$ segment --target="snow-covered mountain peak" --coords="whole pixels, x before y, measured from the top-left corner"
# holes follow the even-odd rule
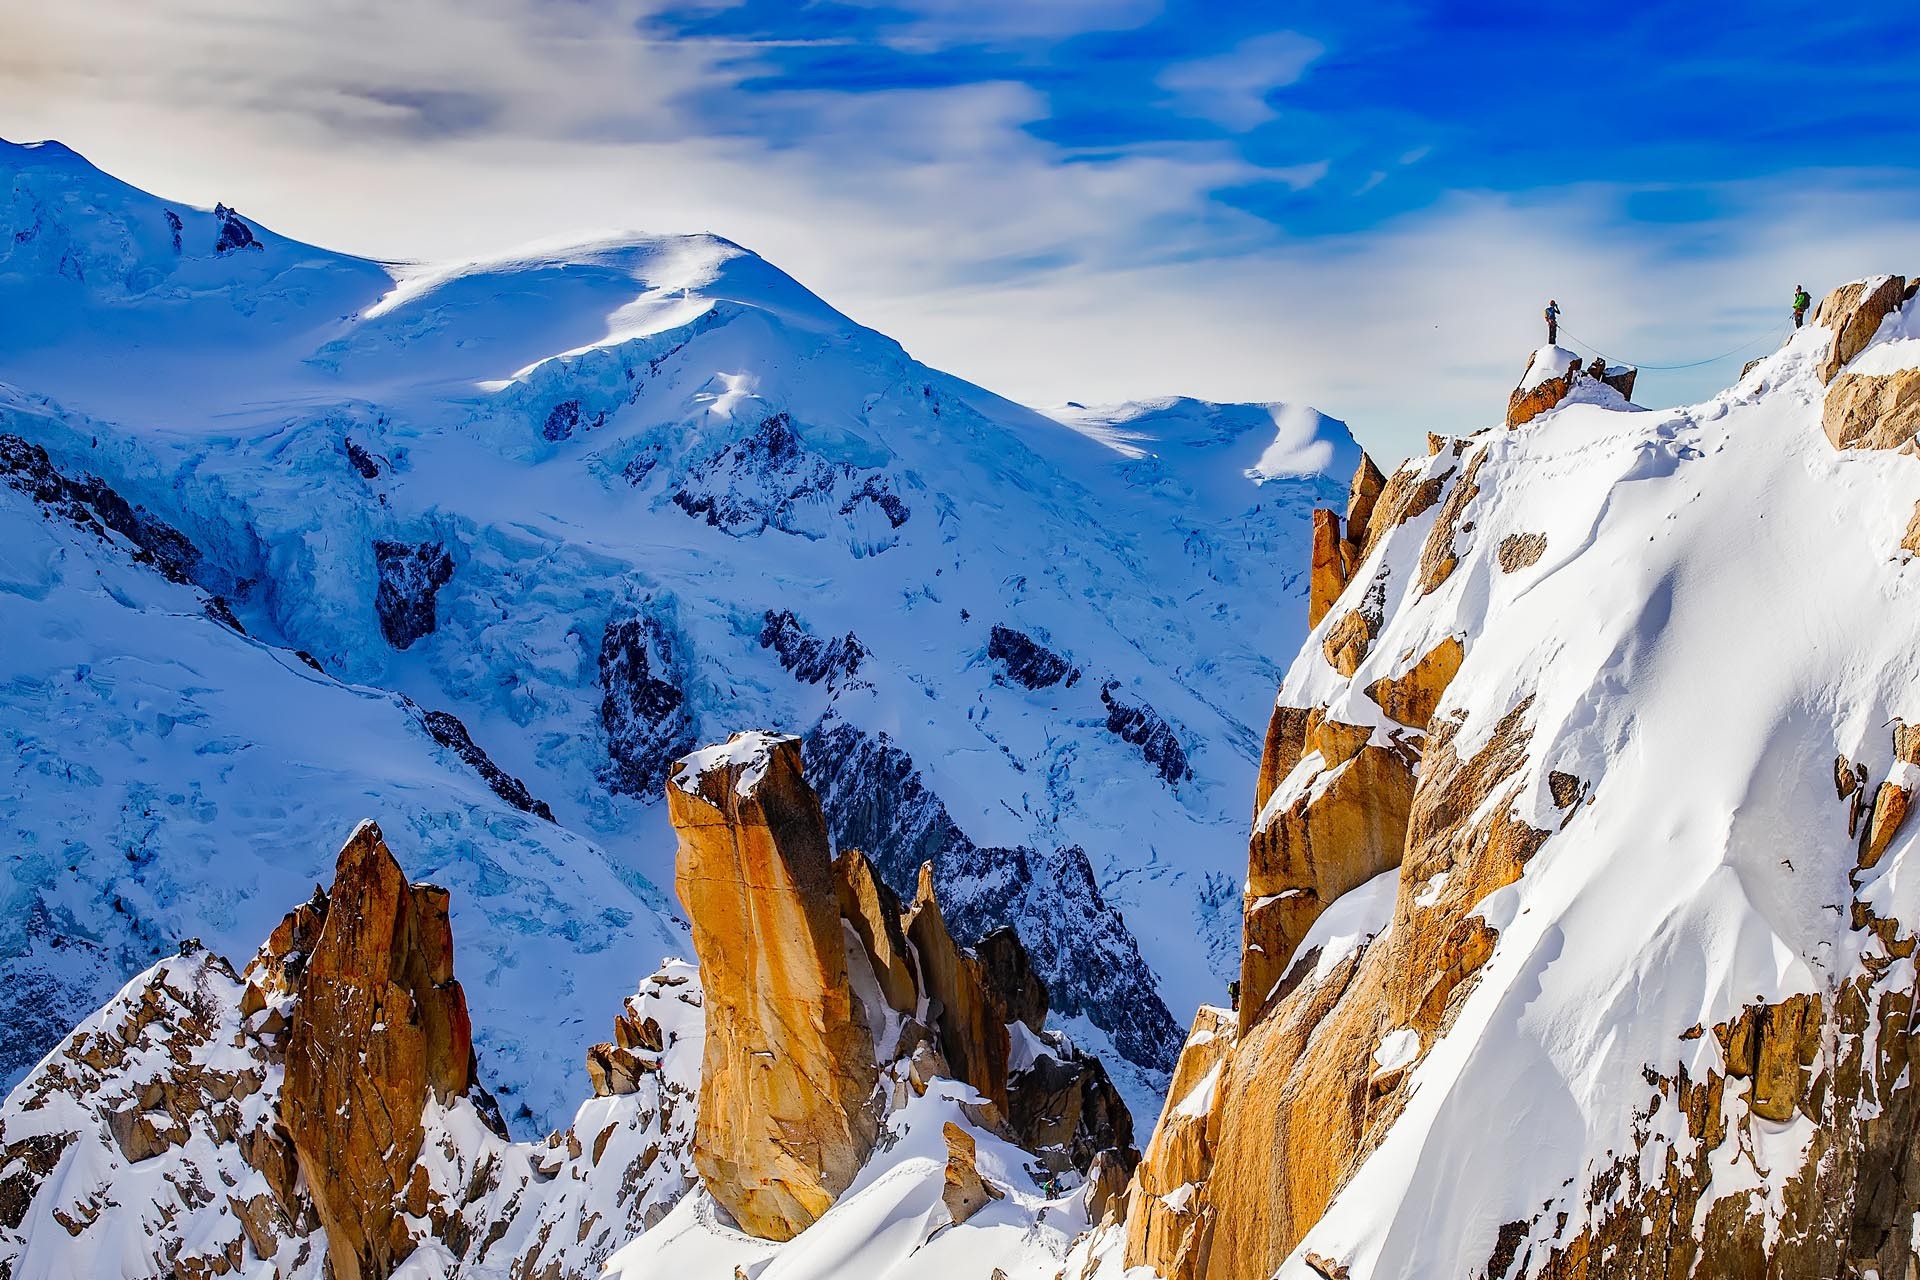
[[[29,860],[12,914],[39,932],[0,940],[0,960],[56,996],[23,1056],[182,936],[238,953],[312,867],[262,865],[260,848],[311,848],[366,815],[419,839],[424,867],[463,893],[454,907],[486,1068],[518,1123],[564,1115],[564,1082],[603,1006],[652,967],[673,931],[662,788],[680,750],[755,724],[801,735],[838,845],[861,847],[902,895],[930,858],[956,937],[1018,922],[1063,1022],[1108,1057],[1138,1111],[1150,1113],[1179,1036],[1169,1010],[1216,992],[1233,968],[1245,808],[1283,636],[1303,630],[1308,509],[1344,493],[1356,451],[1342,426],[1307,408],[1173,401],[1066,424],[923,364],[740,246],[715,237],[608,237],[441,268],[386,265],[297,244],[236,215],[178,207],[117,182],[61,149],[7,146],[0,170],[0,441],[14,439],[0,513],[30,537],[7,569],[18,604],[0,675],[0,724],[37,725],[73,670],[137,661],[148,718],[117,707],[120,685],[66,710],[58,744],[24,728],[51,763],[6,791]],[[87,967],[52,963],[47,938],[99,940]],[[147,563],[169,565],[168,582],[132,591]],[[212,741],[178,750],[183,714]],[[68,774],[76,743],[99,761]]]

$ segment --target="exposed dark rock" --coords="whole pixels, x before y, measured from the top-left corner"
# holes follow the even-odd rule
[[[350,438],[343,438],[343,449],[352,467],[363,479],[370,480],[376,479],[382,474],[379,462],[364,448]]]
[[[325,669],[319,661],[306,649],[296,650],[296,657],[317,673],[326,674]]]
[[[760,645],[776,652],[782,666],[802,682],[816,684],[824,681],[833,686],[840,685],[856,674],[868,651],[852,632],[838,639],[824,641],[807,629],[790,610],[767,610],[764,616]]]
[[[248,633],[229,605],[225,597],[220,595],[211,595],[207,599],[203,607],[208,616],[244,636]]]
[[[1068,688],[1077,683],[1082,674],[1069,661],[1024,633],[1002,625],[994,625],[990,633],[987,651],[989,657],[1001,663],[1009,678],[1030,691],[1065,682]]]
[[[1025,947],[1013,926],[1000,926],[982,937],[975,949],[982,964],[987,985],[1001,1003],[1009,1020],[1023,1023],[1036,1032],[1043,1031],[1048,1011],[1048,997],[1045,983],[1033,970]]]
[[[589,417],[584,413],[582,403],[575,398],[556,404],[550,411],[544,423],[542,433],[545,440],[557,442],[568,439],[584,424],[588,430],[595,429],[604,425],[607,415],[605,411],[600,411]]]
[[[750,536],[769,527],[815,539],[827,533],[821,522],[821,507],[849,521],[865,503],[877,507],[895,531],[910,519],[910,508],[898,497],[884,473],[833,462],[807,449],[788,413],[779,412],[766,417],[750,435],[722,449],[691,469],[672,499],[681,509],[734,536]],[[892,543],[871,547],[856,543],[857,554],[881,550]]]
[[[1134,1130],[1129,1112],[1100,1060],[1056,1044],[1052,1053],[1042,1055],[1026,1070],[1014,1077],[1009,1087],[1009,1121],[1017,1143],[1035,1154],[1054,1171],[1087,1170],[1101,1151],[1115,1149],[1132,1152]]]
[[[474,743],[463,722],[449,712],[435,710],[422,713],[422,723],[434,740],[455,753],[486,782],[496,795],[517,809],[552,822],[556,819],[545,801],[534,798],[521,780],[500,769],[482,748]]]
[[[394,648],[404,650],[436,628],[435,604],[438,590],[450,580],[455,564],[441,542],[414,544],[378,539],[373,544],[378,580],[375,604],[383,635]]]
[[[53,514],[105,540],[110,529],[134,545],[133,561],[149,565],[175,583],[225,587],[225,581],[204,564],[202,554],[186,536],[142,507],[130,504],[101,479],[90,475],[68,477],[54,467],[46,450],[15,435],[0,433],[0,478]]]
[[[1103,900],[1084,849],[1070,846],[1043,853],[1027,847],[980,847],[962,832],[908,755],[883,734],[872,736],[830,716],[805,736],[806,771],[819,792],[836,848],[861,848],[889,887],[906,898],[915,892],[920,864],[931,860],[947,925],[962,945],[975,945],[1001,925],[1017,927],[1034,970],[1044,981],[1052,1010],[1069,1017],[1083,1013],[1111,1036],[1120,1054],[1153,1072],[1169,1071],[1183,1039],[1121,914]]]
[[[601,722],[607,735],[609,762],[603,778],[610,791],[651,797],[662,785],[675,759],[695,746],[693,730],[679,683],[680,666],[675,650],[675,637],[655,615],[628,614],[611,617],[605,627],[598,665],[602,693]]]
[[[217,204],[214,212],[220,227],[214,248],[217,255],[223,255],[230,252],[249,250],[259,251],[264,247],[255,236],[251,228],[231,209],[222,204]]]
[[[1107,728],[1122,740],[1139,747],[1143,757],[1169,784],[1189,780],[1193,775],[1185,752],[1169,724],[1150,705],[1130,703],[1114,694],[1119,687],[1118,682],[1109,682],[1102,687],[1101,700],[1108,707]]]
[[[906,523],[910,517],[910,509],[888,486],[883,476],[869,475],[862,482],[858,490],[846,499],[840,507],[840,515],[852,514],[861,501],[870,501],[881,508],[893,528],[897,529]]]
[[[646,445],[637,451],[622,465],[621,475],[630,485],[638,486],[644,483],[661,461],[663,453],[661,446],[657,443]]]
[[[175,255],[179,255],[182,251],[182,240],[183,222],[176,212],[170,209],[163,210],[171,235],[171,247]]]

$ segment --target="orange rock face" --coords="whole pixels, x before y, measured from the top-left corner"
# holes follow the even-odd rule
[[[974,955],[961,949],[952,938],[934,895],[931,862],[922,865],[916,899],[906,918],[906,933],[917,954],[926,994],[939,1004],[940,1047],[955,1077],[973,1086],[1004,1115],[1008,1106],[1007,1061],[1010,1044],[1004,1008],[990,993],[983,965]]]
[[[1202,1250],[1208,1233],[1202,1229],[1204,1204],[1182,1199],[1180,1188],[1201,1184],[1211,1171],[1217,1139],[1219,1080],[1237,1040],[1237,1018],[1228,1010],[1203,1005],[1197,1014],[1168,1091],[1167,1102],[1130,1189],[1126,1210],[1128,1258],[1152,1258],[1164,1280],[1192,1280],[1204,1274]]]
[[[864,1015],[851,993],[828,834],[818,800],[802,778],[799,739],[737,734],[726,748],[688,758],[667,788],[670,817],[680,840],[675,885],[690,920],[702,972],[707,1015],[701,1103],[695,1127],[695,1162],[710,1193],[749,1234],[787,1241],[818,1219],[850,1183],[874,1145],[877,1129],[875,1049]]]
[[[280,1112],[328,1239],[330,1265],[337,1280],[377,1280],[392,1273],[414,1248],[414,1235],[400,1215],[423,1140],[422,1115],[430,1096],[448,1101],[474,1084],[474,1054],[464,993],[453,975],[447,892],[435,886],[409,884],[375,825],[365,822],[341,850],[332,894],[295,911],[276,932],[258,976],[293,982],[298,1011],[289,1034]]]
[[[1473,455],[1459,478],[1449,490],[1423,548],[1418,569],[1418,580],[1422,594],[1430,593],[1444,583],[1458,563],[1457,542],[1467,527],[1463,523],[1464,513],[1479,493],[1478,473],[1488,453],[1484,448]]]
[[[1885,316],[1901,304],[1906,295],[1906,282],[1901,276],[1885,276],[1840,286],[1824,297],[1816,308],[1812,322],[1833,330],[1832,344],[1819,369],[1821,380],[1828,383],[1869,344]]]
[[[1401,676],[1384,677],[1367,686],[1366,693],[1393,719],[1406,726],[1423,731],[1427,729],[1442,696],[1464,661],[1464,649],[1459,639],[1448,637],[1423,656]]]
[[[1317,509],[1313,512],[1312,535],[1312,557],[1309,590],[1308,618],[1310,627],[1318,626],[1346,586],[1348,571],[1338,515],[1333,510]]]
[[[1356,572],[1362,559],[1373,514],[1385,491],[1386,479],[1371,457],[1363,451],[1350,485],[1343,546],[1348,578]]]
[[[1839,374],[1830,385],[1823,409],[1823,430],[1836,449],[1900,449],[1920,435],[1920,369],[1908,369],[1885,375]]]
[[[1545,379],[1531,387],[1517,386],[1511,395],[1505,421],[1507,427],[1511,429],[1527,423],[1558,405],[1572,390],[1575,383],[1582,375],[1577,361],[1561,375]],[[1531,371],[1531,361],[1527,372]]]
[[[914,1013],[918,996],[915,975],[901,921],[901,906],[892,891],[878,878],[867,858],[858,850],[846,850],[833,863],[836,893],[841,916],[853,927],[868,954],[889,1007],[906,1015]],[[893,1046],[878,1046],[884,1051]]]
[[[1272,797],[1257,821],[1250,846],[1243,929],[1240,1029],[1247,1030],[1262,1014],[1298,944],[1323,910],[1340,896],[1400,862],[1414,786],[1412,753],[1369,743],[1370,729],[1323,720],[1313,728],[1308,754],[1287,780],[1291,788]]]

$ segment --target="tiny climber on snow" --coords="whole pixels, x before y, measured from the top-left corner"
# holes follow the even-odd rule
[[[1560,310],[1555,300],[1550,299],[1543,312],[1543,317],[1546,323],[1548,341],[1549,345],[1557,345],[1557,332]]]
[[[1794,326],[1797,330],[1802,327],[1806,313],[1811,303],[1811,299],[1803,285],[1797,285],[1793,299],[1792,315]]]

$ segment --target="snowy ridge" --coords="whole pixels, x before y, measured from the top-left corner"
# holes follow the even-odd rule
[[[1900,540],[1920,493],[1920,473],[1906,456],[1833,450],[1821,433],[1818,365],[1831,335],[1808,328],[1721,396],[1699,406],[1639,415],[1568,403],[1521,429],[1472,437],[1478,493],[1461,512],[1457,567],[1428,595],[1411,572],[1432,520],[1413,520],[1388,536],[1290,670],[1279,700],[1360,724],[1378,717],[1363,689],[1451,635],[1464,638],[1466,657],[1435,718],[1461,721],[1454,745],[1464,759],[1520,708],[1527,736],[1515,816],[1550,833],[1518,882],[1493,892],[1476,910],[1500,935],[1456,1021],[1436,1044],[1383,1040],[1381,1065],[1415,1062],[1406,1108],[1279,1272],[1303,1280],[1325,1274],[1306,1259],[1338,1259],[1355,1277],[1479,1273],[1490,1258],[1526,1275],[1614,1207],[1587,1197],[1623,1149],[1657,1172],[1667,1151],[1692,1152],[1685,1117],[1671,1106],[1647,1116],[1644,1070],[1699,1081],[1728,1068],[1711,1028],[1757,1002],[1772,1006],[1862,980],[1896,992],[1911,976],[1841,905],[1857,897],[1885,921],[1920,921],[1905,863],[1917,855],[1907,830],[1873,871],[1855,874],[1857,843],[1833,794],[1835,757],[1866,763],[1872,783],[1900,780],[1887,725],[1920,720],[1912,691],[1920,666],[1920,579]],[[1803,1173],[1815,1124],[1800,1114],[1783,1125],[1755,1118],[1764,1146],[1729,1137],[1699,1214],[1723,1197],[1746,1197],[1777,1234],[1784,1188]],[[1350,679],[1329,666],[1320,641],[1387,566],[1380,636]],[[1533,563],[1503,566],[1503,545],[1538,536],[1546,547]],[[1895,342],[1915,313],[1912,301],[1882,328],[1880,344]],[[1460,462],[1446,451],[1408,465],[1438,476]],[[1555,794],[1554,773],[1582,784],[1574,809]],[[1746,1111],[1729,1084],[1729,1128],[1737,1134]],[[1345,898],[1320,920],[1351,913]]]
[[[46,451],[59,476],[97,485],[192,546],[172,623],[121,635],[132,615],[78,603],[37,567],[19,577],[47,644],[7,647],[0,679],[0,727],[42,744],[48,696],[103,652],[131,647],[158,671],[184,641],[254,654],[244,689],[210,661],[178,672],[150,703],[200,702],[191,722],[225,754],[175,751],[172,709],[127,726],[91,706],[71,709],[46,762],[4,790],[26,860],[0,951],[31,1000],[29,1054],[185,935],[233,952],[251,945],[312,867],[239,874],[261,848],[323,849],[341,825],[370,814],[409,839],[468,916],[456,922],[488,1076],[516,1124],[552,1124],[565,1114],[566,1076],[607,1004],[674,946],[666,882],[673,847],[658,798],[674,757],[750,723],[804,734],[838,840],[854,829],[899,892],[930,856],[955,922],[1020,925],[1076,1035],[1121,1046],[1136,1107],[1152,1112],[1179,1036],[1168,1009],[1216,996],[1233,964],[1244,801],[1274,680],[1272,638],[1302,629],[1307,508],[1342,491],[1357,454],[1343,426],[1302,407],[1167,405],[1104,412],[1141,441],[1125,449],[920,365],[750,253],[717,237],[632,237],[445,269],[390,267],[299,245],[233,216],[174,206],[116,182],[57,145],[0,147],[0,429]],[[1080,679],[1028,688],[989,652],[996,627],[1047,645]],[[319,798],[305,753],[350,741],[365,769]],[[278,703],[292,691],[362,715],[349,736],[336,712],[287,715]],[[59,743],[137,743],[71,772]],[[36,519],[31,499],[0,491],[9,520]],[[245,638],[199,616],[214,596]],[[218,248],[236,221],[258,247]]]

